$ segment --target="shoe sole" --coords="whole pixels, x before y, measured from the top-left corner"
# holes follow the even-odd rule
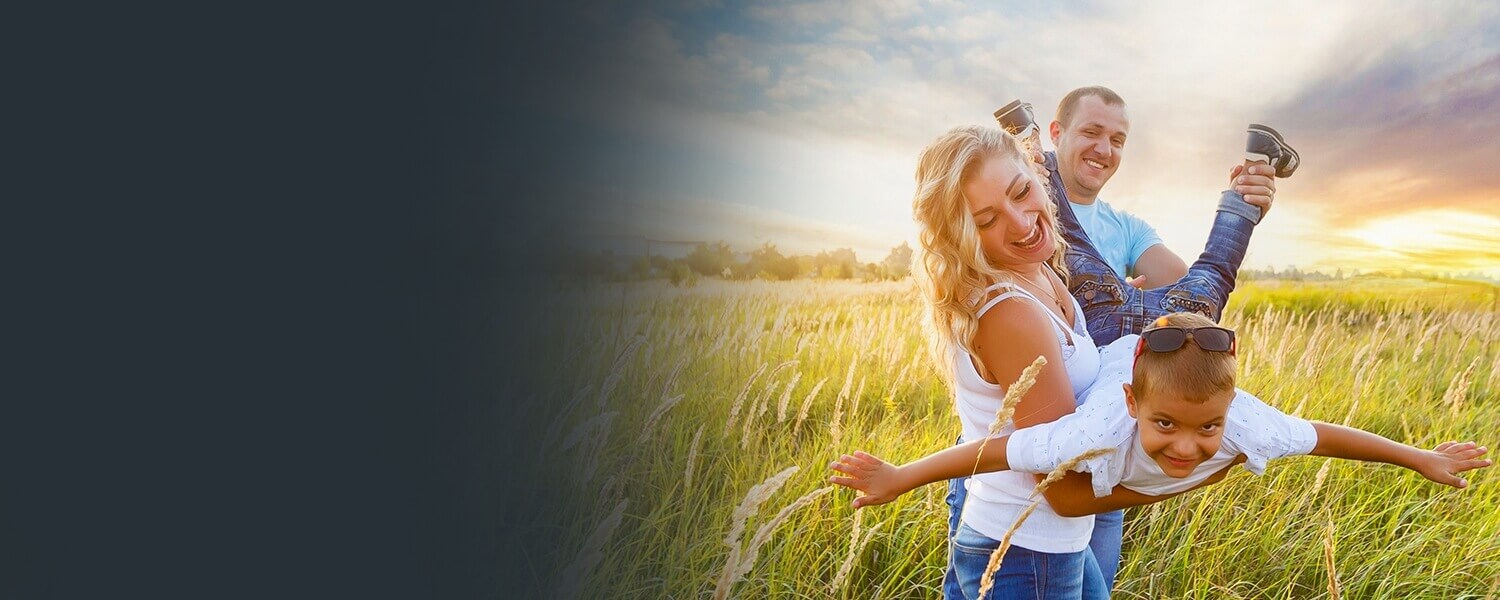
[[[1024,104],[1020,99],[1016,99],[1004,106],[994,112],[993,115],[997,120],[1001,119],[1006,115],[1024,105]]]
[[[1031,110],[1031,105],[1020,100],[1016,99],[994,112],[993,115],[1004,131],[1010,132],[1004,121],[1006,116],[1018,110]],[[1012,134],[1019,138],[1024,137],[1034,128],[1039,132],[1039,125],[1035,123],[1034,114],[1031,123],[1020,131]]]
[[[1247,131],[1258,131],[1267,134],[1277,141],[1279,145],[1285,145],[1284,138],[1277,131],[1270,127],[1265,125],[1252,123],[1248,126]]]

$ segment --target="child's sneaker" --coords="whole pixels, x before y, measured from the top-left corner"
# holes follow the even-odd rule
[[[1032,105],[1017,99],[992,113],[1004,131],[1022,140],[1034,132],[1039,132],[1039,127],[1035,122]]]
[[[1291,177],[1301,162],[1296,151],[1287,144],[1279,133],[1266,125],[1252,124],[1248,128],[1248,138],[1246,148],[1246,159],[1252,161],[1263,161],[1273,166],[1276,170],[1276,177],[1281,178]]]

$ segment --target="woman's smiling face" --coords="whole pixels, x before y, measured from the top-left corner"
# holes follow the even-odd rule
[[[1049,200],[1045,189],[1036,178],[1035,172],[1016,158],[991,157],[984,160],[962,187],[965,199],[979,233],[982,247],[991,264],[1008,269],[1026,268],[1045,261],[1053,255],[1056,244],[1052,218],[1048,209]]]

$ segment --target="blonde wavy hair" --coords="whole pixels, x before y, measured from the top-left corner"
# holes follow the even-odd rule
[[[985,298],[984,290],[995,283],[1016,280],[1012,273],[991,264],[984,254],[977,228],[962,188],[985,161],[992,158],[1015,159],[1026,165],[1033,164],[1017,139],[997,128],[966,126],[952,129],[927,146],[921,153],[916,170],[917,187],[913,200],[913,215],[920,227],[920,246],[913,269],[921,294],[928,304],[927,329],[929,348],[951,388],[955,371],[955,347],[971,353],[971,344],[978,326],[977,309]],[[1066,281],[1066,249],[1057,220],[1055,200],[1051,200],[1049,191],[1049,208],[1056,246],[1047,263]],[[1034,180],[1033,184],[1047,189],[1044,181]],[[1039,177],[1035,170],[1026,170],[1027,176]]]

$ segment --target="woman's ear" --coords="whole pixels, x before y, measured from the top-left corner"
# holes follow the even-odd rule
[[[1133,390],[1130,383],[1123,383],[1122,386],[1125,396],[1125,400],[1130,418],[1137,418],[1137,405],[1133,394]]]

